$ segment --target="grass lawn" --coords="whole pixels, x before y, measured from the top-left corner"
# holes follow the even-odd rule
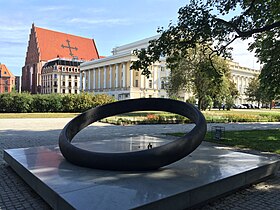
[[[207,132],[205,139],[205,141],[222,144],[225,145],[233,147],[243,148],[247,148],[255,150],[263,151],[264,152],[270,152],[278,154],[280,154],[280,129],[275,129],[277,130],[260,130],[238,131],[227,131],[225,132],[225,136],[224,138],[220,140],[216,140],[212,139],[212,136],[211,132]],[[167,134],[170,135],[177,136],[181,136],[184,134],[182,133],[170,133],[172,134]]]

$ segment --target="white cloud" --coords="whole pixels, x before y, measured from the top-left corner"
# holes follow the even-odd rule
[[[78,18],[74,18],[70,20],[70,23],[81,23],[93,25],[101,24],[105,24],[122,25],[127,25],[132,24],[130,23],[132,22],[127,19],[113,18],[115,19],[94,19]]]

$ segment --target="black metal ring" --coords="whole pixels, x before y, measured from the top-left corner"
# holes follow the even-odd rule
[[[96,107],[89,110],[72,119],[62,130],[59,137],[59,145],[62,155],[70,162],[80,166],[98,169],[108,170],[131,171],[141,171],[154,170],[172,163],[183,158],[195,150],[201,143],[207,130],[206,121],[202,113],[195,107],[191,104],[175,100],[158,98],[143,98],[139,99],[135,99],[120,101]],[[196,125],[191,131],[179,139],[158,147],[150,149],[139,151],[119,153],[107,153],[95,152],[84,150],[73,145],[71,142],[75,135],[84,128],[92,123],[107,117],[129,112],[138,111],[165,111],[178,114],[186,117],[193,121]]]

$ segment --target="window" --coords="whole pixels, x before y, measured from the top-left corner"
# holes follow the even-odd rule
[[[71,77],[71,75],[69,75],[69,80]]]
[[[57,81],[54,81],[54,87],[57,87]]]
[[[54,74],[54,79],[57,79],[57,74]]]
[[[62,93],[65,93],[65,89],[62,89]]]
[[[69,93],[71,93],[71,89],[69,89]]]
[[[75,90],[75,94],[77,94],[77,90]]]
[[[77,79],[77,75],[75,75],[75,79]]]
[[[161,71],[165,71],[165,67],[161,66]]]
[[[54,93],[57,93],[57,89],[54,89]]]
[[[62,85],[65,86],[65,81],[63,81]]]
[[[71,82],[69,82],[69,87],[71,87]]]
[[[138,87],[138,80],[135,80],[135,87]]]
[[[152,80],[149,80],[149,88],[152,88]]]
[[[75,87],[77,87],[77,82],[75,82]]]
[[[165,83],[164,85],[164,81],[161,81],[161,89],[164,89]]]

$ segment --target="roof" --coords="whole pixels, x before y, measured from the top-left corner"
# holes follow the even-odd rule
[[[0,64],[0,77],[14,77],[14,76],[10,70],[3,64]]]
[[[53,59],[57,57],[70,58],[76,58],[80,60],[86,60],[88,61],[99,58],[99,56],[95,43],[93,39],[86,38],[69,34],[64,33],[50,30],[37,27],[34,26],[40,55],[40,60],[45,60],[45,61]]]

